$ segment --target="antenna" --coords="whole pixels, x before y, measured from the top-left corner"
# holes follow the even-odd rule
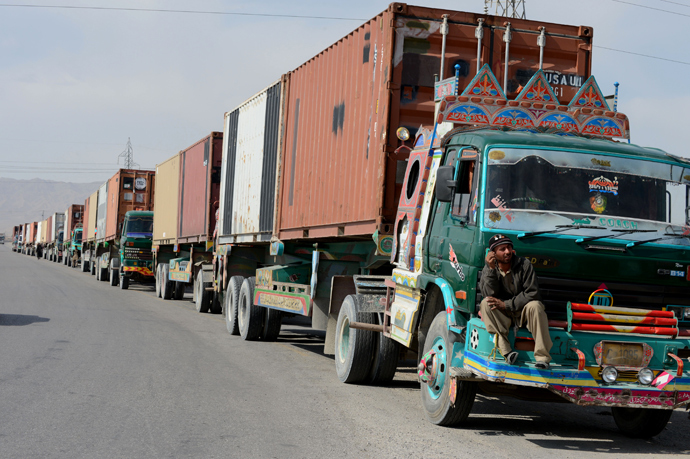
[[[127,143],[126,148],[118,157],[118,165],[119,163],[119,158],[124,158],[124,169],[132,169],[139,168],[139,164],[133,161],[133,148],[129,137]]]
[[[526,0],[484,0],[484,13],[489,15],[489,9],[493,8],[495,3],[495,11],[494,15],[522,19],[526,19],[525,6]]]

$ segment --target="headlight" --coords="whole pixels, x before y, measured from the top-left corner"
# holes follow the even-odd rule
[[[615,367],[611,366],[608,366],[603,369],[602,374],[602,378],[607,384],[611,384],[615,382],[618,376],[618,372]]]
[[[690,319],[690,308],[686,308],[684,309],[683,318],[686,320]]]
[[[654,374],[652,370],[648,368],[642,368],[638,373],[637,377],[639,382],[644,385],[650,385],[654,379]]]

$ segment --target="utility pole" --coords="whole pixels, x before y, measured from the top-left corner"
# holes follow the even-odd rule
[[[525,6],[526,0],[484,0],[484,13],[489,15],[489,10],[495,5],[495,10],[494,15],[507,17],[511,18],[526,19]]]
[[[119,158],[124,158],[124,169],[132,169],[139,168],[139,164],[133,161],[133,148],[129,137],[127,143],[126,148],[118,157],[118,165],[119,163]]]

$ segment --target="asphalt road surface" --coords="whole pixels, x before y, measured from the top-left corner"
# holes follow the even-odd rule
[[[478,396],[467,424],[457,428],[436,428],[425,419],[413,367],[401,367],[390,387],[351,386],[338,382],[332,358],[322,355],[323,334],[313,332],[295,321],[283,325],[280,338],[276,343],[246,342],[227,333],[222,316],[196,313],[189,293],[183,301],[165,301],[155,298],[152,285],[133,285],[125,292],[76,269],[11,252],[10,244],[0,245],[0,458],[156,458],[160,457],[247,458],[542,457],[663,457],[690,453],[690,421],[686,411],[675,411],[666,430],[652,440],[630,439],[618,433],[608,408],[581,408],[570,404],[529,403],[513,399]]]

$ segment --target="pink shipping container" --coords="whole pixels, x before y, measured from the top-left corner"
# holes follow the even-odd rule
[[[442,37],[440,30],[443,15],[448,15],[449,30],[447,38],[443,77],[452,77],[456,63],[460,67],[459,84],[460,91],[471,81],[479,66],[487,63],[503,81],[505,17],[412,6],[394,2],[389,8],[284,77],[287,97],[282,128],[282,145],[277,216],[275,235],[282,240],[341,236],[362,237],[376,232],[390,234],[401,188],[406,156],[394,154],[400,144],[395,134],[398,127],[406,126],[413,135],[421,124],[433,124],[435,74],[440,74]],[[539,67],[539,49],[537,43],[541,26],[545,27],[544,69],[561,103],[567,103],[590,74],[592,28],[511,19],[512,40],[510,47],[507,93],[512,99]],[[481,61],[477,61],[477,41],[475,31],[480,18],[484,19]]]
[[[80,204],[73,204],[65,211],[66,220],[64,232],[64,240],[66,241],[71,240],[73,230],[77,227],[77,225],[83,224],[84,218],[84,210],[85,206]]]
[[[47,229],[46,234],[46,238],[45,243],[50,243],[54,240],[54,235],[52,230],[53,226],[53,221],[54,215],[50,215],[46,221]]]
[[[182,243],[199,242],[211,240],[215,224],[215,215],[219,205],[220,180],[221,170],[223,139],[223,132],[213,132],[188,148],[180,152],[180,176],[178,220],[179,224],[177,242]]]

